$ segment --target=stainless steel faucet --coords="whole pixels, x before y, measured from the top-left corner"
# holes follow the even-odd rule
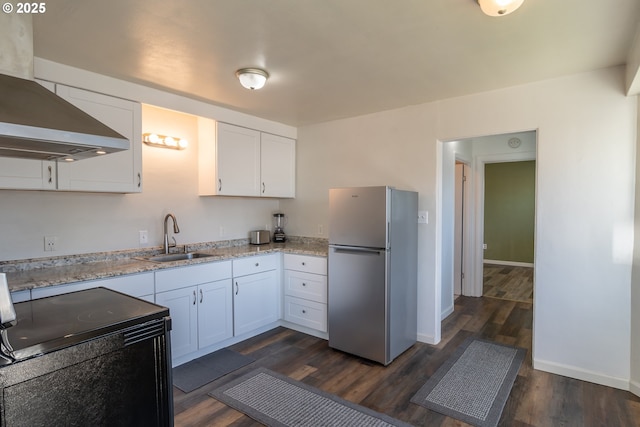
[[[171,218],[173,222],[173,230],[176,234],[180,232],[175,216],[170,213],[165,216],[164,221],[164,253],[169,254],[169,247],[175,247],[177,243],[174,236],[172,236],[173,240],[174,241],[172,245],[169,245],[168,230],[168,219]]]

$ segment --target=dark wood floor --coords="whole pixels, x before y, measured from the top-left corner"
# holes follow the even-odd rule
[[[515,301],[533,302],[533,267],[510,266],[490,264],[484,264],[483,269],[483,296],[505,299]]]
[[[456,301],[455,312],[444,321],[441,342],[436,346],[418,343],[385,368],[381,366],[328,348],[326,341],[283,328],[278,328],[233,346],[232,349],[256,358],[256,362],[188,394],[174,388],[175,426],[257,426],[262,425],[206,395],[211,390],[258,366],[263,366],[349,400],[417,426],[465,426],[466,424],[411,403],[410,399],[424,383],[467,337],[474,336],[523,347],[529,350],[506,405],[499,426],[640,426],[640,399],[631,393],[534,370],[531,364],[532,304],[489,298],[459,297]]]

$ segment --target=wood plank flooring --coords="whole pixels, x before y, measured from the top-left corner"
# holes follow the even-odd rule
[[[533,267],[528,267],[510,266],[490,264],[484,264],[483,269],[483,296],[504,299],[515,301],[533,302]]]
[[[174,387],[175,426],[226,426],[245,427],[262,425],[208,396],[208,392],[258,366],[262,366],[416,426],[466,426],[466,424],[409,402],[411,398],[427,380],[467,337],[475,336],[528,349],[528,353],[522,366],[502,415],[500,426],[526,427],[531,426],[640,426],[640,399],[631,393],[534,370],[531,365],[532,307],[530,303],[507,301],[491,298],[475,298],[462,296],[456,300],[454,313],[443,322],[442,341],[436,346],[418,343],[386,367],[330,349],[326,341],[281,327],[230,347],[239,352],[254,357],[256,362],[188,394]]]

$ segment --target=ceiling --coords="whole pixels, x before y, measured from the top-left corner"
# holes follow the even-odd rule
[[[484,16],[475,0],[113,0],[105,1],[47,0],[45,13],[33,17],[35,56],[109,76],[169,91],[295,127],[537,81],[616,65],[625,64],[639,22],[640,0],[526,0],[520,10],[500,18]],[[249,91],[240,86],[235,76],[236,69],[255,66],[265,68],[272,76],[261,91]]]

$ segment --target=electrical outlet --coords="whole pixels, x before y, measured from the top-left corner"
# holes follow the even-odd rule
[[[483,245],[483,250],[486,250],[487,249],[487,245],[485,242]]]
[[[47,251],[56,251],[57,249],[58,237],[56,236],[45,236],[44,239],[44,250]]]
[[[146,230],[140,230],[139,233],[139,244],[148,244],[148,231]]]
[[[422,223],[427,224],[428,222],[428,211],[419,211],[418,214],[418,223]]]

